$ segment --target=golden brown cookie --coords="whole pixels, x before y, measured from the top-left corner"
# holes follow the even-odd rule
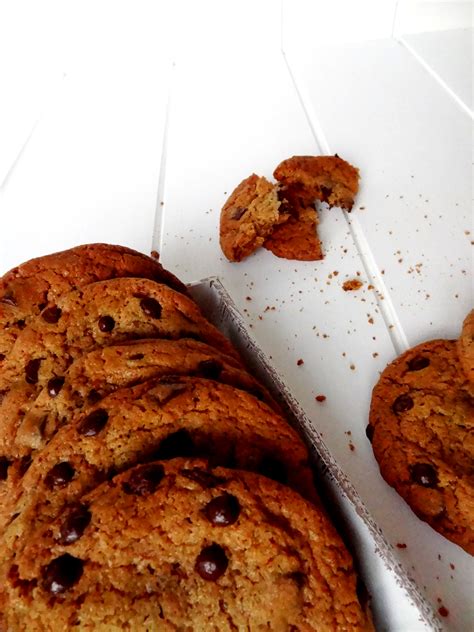
[[[330,206],[334,206],[351,211],[358,188],[359,170],[337,156],[294,156],[281,162],[274,171],[274,177],[284,186],[298,186],[305,197],[307,206],[312,204],[316,199],[325,202]]]
[[[7,630],[22,631],[85,629],[104,630],[271,630],[275,632],[298,630],[325,632],[371,630],[371,626],[362,610],[356,594],[356,578],[350,556],[336,532],[324,514],[290,489],[256,474],[222,468],[211,468],[202,461],[176,459],[169,462],[154,462],[131,469],[100,486],[67,509],[59,519],[30,539],[24,552],[11,569],[5,589],[7,599],[4,609]]]
[[[321,244],[317,232],[318,217],[314,205],[305,198],[305,193],[298,187],[283,187],[279,193],[282,203],[281,207],[288,215],[287,221],[276,226],[264,243],[264,247],[279,257],[294,260],[319,260],[323,258]]]
[[[461,365],[470,382],[474,385],[474,310],[472,310],[464,320],[461,335],[458,341],[458,345],[457,347]]]
[[[94,282],[117,277],[136,277],[147,278],[165,284],[178,291],[185,292],[185,286],[173,275],[166,270],[155,260],[141,253],[125,247],[107,244],[98,243],[85,245],[30,260],[11,270],[0,278],[0,368],[5,357],[9,352],[20,332],[28,321],[41,312],[48,303],[55,302],[59,296],[75,288]]]
[[[367,435],[372,442],[373,449],[384,479],[397,490],[419,517],[447,538],[456,543],[470,553],[474,555],[474,401],[470,395],[468,380],[460,368],[455,341],[435,340],[420,344],[404,353],[385,369],[373,391]]]
[[[262,245],[266,238],[272,231],[274,226],[287,218],[279,213],[280,203],[277,192],[277,186],[271,183],[263,177],[253,174],[239,184],[227,201],[222,209],[220,219],[220,244],[223,252],[230,261],[238,262],[251,254]]]
[[[248,391],[267,403],[276,410],[280,409],[263,386],[244,370],[236,360],[199,341],[185,338],[177,340],[137,340],[122,344],[97,349],[81,356],[70,366],[64,376],[54,377],[40,393],[22,420],[16,435],[16,445],[36,449],[42,448],[59,427],[67,423],[76,412],[85,406],[98,401],[108,394],[120,388],[133,385],[155,377],[179,375],[198,376],[216,380]],[[4,399],[5,405],[10,393]]]
[[[41,524],[58,515],[66,503],[73,501],[117,472],[150,459],[167,459],[179,456],[205,456],[215,465],[223,465],[258,471],[289,485],[311,500],[316,498],[306,449],[296,433],[284,419],[246,392],[207,379],[177,376],[148,381],[133,387],[119,390],[78,414],[56,434],[44,449],[35,456],[28,470],[16,486],[10,488],[10,501],[3,518],[4,525],[10,524],[2,539],[8,550],[17,551],[23,546],[15,540],[24,539]],[[4,548],[0,558],[8,555]]]

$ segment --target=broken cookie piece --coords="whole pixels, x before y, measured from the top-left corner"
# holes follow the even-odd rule
[[[278,197],[278,186],[271,183],[265,178],[253,174],[239,184],[227,201],[222,209],[220,219],[220,245],[228,260],[238,262],[251,254],[262,245],[275,226],[288,218],[288,214],[279,212],[281,203]]]
[[[321,244],[317,232],[318,217],[315,207],[309,202],[305,193],[300,187],[284,187],[280,189],[279,195],[282,200],[281,209],[288,217],[287,221],[276,226],[271,234],[264,243],[264,247],[280,258],[308,261],[319,260],[323,258]]]
[[[281,162],[274,171],[274,177],[283,185],[287,187],[298,187],[304,194],[307,206],[311,205],[316,199],[326,203],[331,207],[338,207],[350,211],[353,205],[355,196],[358,190],[359,170],[338,156],[294,156]]]

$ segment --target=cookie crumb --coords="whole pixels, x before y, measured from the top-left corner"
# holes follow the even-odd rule
[[[355,451],[355,447],[353,443],[351,442],[349,442],[349,448],[352,452]]]
[[[356,279],[352,279],[344,282],[342,286],[343,290],[347,292],[348,291],[353,291],[357,290],[361,288],[363,284],[360,280]]]
[[[446,607],[442,606],[438,609],[438,613],[443,617],[448,617],[449,613],[448,609]]]
[[[326,396],[322,394],[320,394],[315,397],[316,402],[317,401],[320,402],[324,402],[326,400]]]
[[[158,251],[154,250],[152,250],[150,254],[153,259],[158,260],[159,260],[159,255]]]
[[[297,360],[297,366],[300,366],[304,364],[304,360],[300,358],[300,359]]]
[[[246,296],[246,300],[249,301],[253,300],[252,299],[250,296]]]
[[[396,544],[397,548],[401,549],[405,549],[407,548],[407,544],[405,543],[398,543]]]
[[[355,368],[356,368],[354,364],[351,364],[350,367],[351,370],[355,370]]]

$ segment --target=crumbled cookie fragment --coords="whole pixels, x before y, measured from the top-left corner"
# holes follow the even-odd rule
[[[358,279],[352,279],[345,281],[342,286],[343,290],[346,291],[354,291],[358,290],[363,286],[363,282]]]

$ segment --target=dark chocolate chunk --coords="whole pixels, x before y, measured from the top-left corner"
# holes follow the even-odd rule
[[[223,548],[219,545],[214,543],[202,549],[196,560],[195,567],[196,572],[205,580],[210,581],[216,581],[226,571],[228,564],[228,558]]]
[[[84,436],[89,437],[97,435],[104,427],[108,420],[108,412],[104,409],[100,408],[93,411],[86,416],[81,422],[78,427],[78,433]]]
[[[149,297],[140,299],[140,306],[145,315],[158,320],[161,316],[162,310],[160,303],[156,299]]]
[[[36,384],[38,381],[38,374],[40,366],[42,360],[39,358],[35,358],[37,359],[30,360],[27,364],[25,368],[25,379],[27,383],[32,384]]]
[[[134,470],[127,481],[123,483],[122,488],[126,494],[141,496],[147,495],[155,492],[164,476],[165,476],[165,472],[163,466],[157,463],[154,463],[140,467]]]
[[[17,303],[13,295],[11,294],[7,294],[0,298],[0,302],[11,306],[15,306],[18,304]]]
[[[204,508],[204,512],[208,520],[215,526],[227,526],[236,522],[240,513],[240,505],[238,499],[232,494],[225,493],[212,499]]]
[[[207,359],[199,362],[198,366],[198,370],[199,374],[206,378],[213,379],[218,379],[223,369],[222,363],[214,359]]]
[[[418,371],[427,367],[430,365],[430,359],[424,356],[418,355],[411,359],[407,364],[409,371]]]
[[[392,409],[395,414],[398,414],[410,410],[415,405],[412,399],[409,395],[405,394],[396,398],[392,405]]]
[[[44,480],[46,485],[49,489],[60,488],[64,487],[71,481],[75,474],[75,470],[71,464],[67,461],[63,461],[58,463],[51,468],[46,475]]]
[[[53,305],[53,306],[46,308],[41,314],[42,319],[46,322],[50,324],[54,324],[58,322],[61,315],[62,311],[58,306]]]
[[[102,395],[95,389],[91,389],[88,394],[87,396],[87,400],[89,404],[94,404],[101,400],[102,399]]]
[[[101,316],[98,321],[98,327],[101,332],[106,333],[107,333],[113,330],[115,326],[115,321],[112,316],[104,315],[106,316]]]
[[[11,461],[6,458],[5,456],[1,456],[0,459],[0,481],[6,480],[8,476],[8,469],[11,464]]]
[[[230,219],[238,220],[248,211],[248,207],[236,207],[238,208],[234,209],[230,216],[232,218]]]
[[[65,378],[60,376],[52,378],[48,381],[47,387],[48,393],[52,398],[56,397],[59,393],[61,389],[64,384]]]
[[[43,567],[41,572],[43,588],[54,595],[62,593],[70,589],[81,578],[83,571],[83,561],[66,553],[57,558],[52,560],[49,564]]]
[[[412,481],[416,483],[425,487],[432,488],[437,487],[439,481],[436,469],[431,464],[425,463],[418,463],[409,466],[410,474]]]
[[[92,516],[87,506],[79,503],[70,508],[64,520],[61,525],[59,532],[58,541],[61,544],[66,545],[71,544],[80,538],[89,524]]]

